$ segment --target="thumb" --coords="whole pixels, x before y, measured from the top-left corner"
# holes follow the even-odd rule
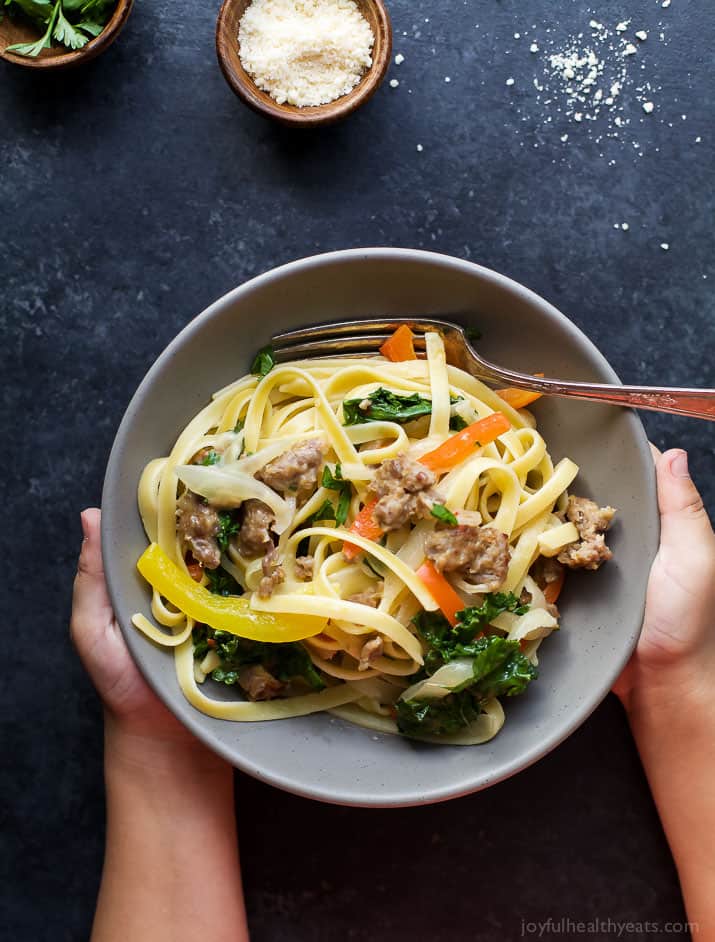
[[[704,540],[709,541],[713,535],[712,528],[701,497],[689,474],[687,453],[681,449],[672,449],[657,457],[656,468],[658,498],[661,517],[661,537],[662,545],[671,548],[679,547],[684,550]]]
[[[106,589],[101,551],[100,524],[101,515],[99,509],[91,508],[81,513],[81,520],[84,537],[74,584],[72,614],[70,629],[73,640],[81,655],[86,654],[88,648],[92,646],[98,631],[103,631],[107,624],[113,617],[112,607]]]

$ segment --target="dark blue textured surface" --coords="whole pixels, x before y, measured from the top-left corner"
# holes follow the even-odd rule
[[[424,247],[472,259],[512,276],[550,299],[592,337],[625,381],[713,385],[713,129],[712,40],[715,10],[710,0],[601,2],[595,15],[583,0],[532,0],[474,0],[435,5],[422,0],[391,0],[396,51],[407,58],[371,103],[345,124],[310,134],[276,128],[249,112],[232,96],[216,65],[213,47],[214,6],[178,0],[170,5],[138,3],[122,38],[104,57],[71,74],[37,75],[0,63],[0,269],[6,500],[13,510],[2,536],[7,584],[6,637],[28,637],[30,643],[5,643],[13,667],[2,674],[1,939],[78,940],[87,936],[99,874],[103,839],[100,712],[66,639],[70,587],[79,541],[78,510],[97,501],[108,450],[123,409],[145,370],[177,330],[214,298],[250,276],[292,258],[337,248],[382,244]],[[254,940],[317,942],[343,937],[359,940],[500,940],[520,937],[523,919],[661,920],[661,932],[625,934],[622,938],[666,938],[664,923],[683,916],[677,880],[620,708],[611,699],[554,755],[493,790],[443,806],[386,813],[323,807],[239,778],[239,826]],[[626,127],[614,138],[614,114],[578,124],[534,88],[546,57],[588,26],[593,15],[611,27],[624,18],[650,35],[629,67],[633,84],[619,98]],[[645,415],[646,429],[659,446],[684,445],[712,509],[713,428],[690,420]],[[650,81],[655,111],[645,117],[634,85]]]

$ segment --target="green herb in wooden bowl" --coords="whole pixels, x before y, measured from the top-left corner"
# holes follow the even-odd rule
[[[8,61],[41,68],[71,65],[94,57],[111,43],[124,25],[134,0],[0,0],[0,55]]]

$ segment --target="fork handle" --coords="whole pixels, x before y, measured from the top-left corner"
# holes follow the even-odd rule
[[[563,381],[536,377],[501,368],[484,362],[475,371],[479,376],[522,389],[559,397],[583,399],[653,411],[688,416],[715,421],[715,389],[624,386]]]

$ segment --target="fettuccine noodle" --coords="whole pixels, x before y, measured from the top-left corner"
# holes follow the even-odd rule
[[[580,469],[567,457],[554,464],[529,412],[516,410],[477,379],[447,363],[439,334],[426,334],[426,358],[395,363],[381,357],[299,361],[275,366],[263,376],[249,375],[219,391],[181,433],[169,455],[149,461],[138,485],[139,511],[155,557],[139,567],[154,586],[149,613],[134,615],[134,625],[153,642],[173,650],[179,686],[195,708],[211,716],[232,721],[274,720],[326,710],[378,732],[397,732],[396,716],[406,688],[418,703],[454,702],[460,689],[439,677],[470,675],[473,655],[443,657],[442,673],[429,669],[430,644],[419,627],[419,617],[442,619],[439,584],[448,588],[465,609],[478,608],[497,591],[513,594],[513,601],[484,623],[482,635],[514,642],[509,649],[535,666],[537,646],[558,626],[558,614],[531,568],[543,552],[552,557],[582,536],[564,517],[568,489]],[[420,508],[396,525],[378,527],[377,535],[361,530],[360,520],[377,499],[384,469],[428,468],[434,452],[459,431],[497,414],[505,416],[504,431],[491,441],[475,443],[453,463],[436,471],[422,493]],[[485,693],[461,728],[421,738],[472,745],[493,738],[504,723],[504,712],[497,697]],[[465,565],[450,567],[445,561],[470,534],[503,549],[503,571],[487,589]],[[252,655],[228,676],[224,642],[238,636],[238,651],[268,651],[269,661],[286,650],[309,666],[293,676],[270,672]],[[370,416],[371,404],[382,393],[426,407],[415,418]],[[301,448],[318,461],[280,487],[267,471]],[[269,521],[270,535],[261,552],[249,552],[248,512],[260,506]],[[255,699],[215,699],[203,684],[216,671],[215,678],[235,683]],[[446,541],[446,558],[431,552],[435,535]],[[223,628],[216,630],[213,609],[221,599]],[[400,479],[396,491],[405,508],[411,499]],[[219,597],[218,573],[231,588]],[[243,618],[252,618],[252,634],[242,633]],[[164,582],[147,574],[162,564]],[[431,565],[435,584],[423,577],[425,564]],[[279,641],[279,629],[294,641]]]

